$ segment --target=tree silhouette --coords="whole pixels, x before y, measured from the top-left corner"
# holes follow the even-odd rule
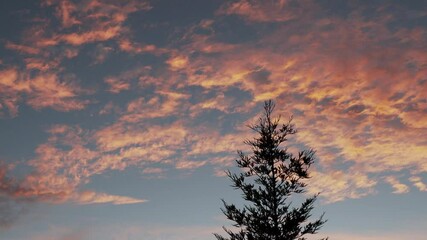
[[[251,203],[240,209],[233,204],[229,204],[222,200],[224,205],[222,211],[228,219],[234,222],[233,226],[238,228],[237,233],[224,227],[223,228],[230,237],[224,237],[218,234],[213,234],[219,240],[305,240],[305,234],[315,234],[327,220],[323,220],[323,215],[314,222],[308,222],[317,195],[307,198],[297,207],[291,206],[290,199],[293,195],[305,192],[306,184],[303,180],[309,178],[308,170],[314,161],[314,150],[301,150],[296,156],[280,145],[286,142],[289,136],[297,133],[290,119],[288,123],[279,126],[279,118],[272,119],[272,115],[275,105],[271,100],[264,103],[264,114],[255,125],[249,127],[260,135],[256,138],[244,142],[252,147],[252,155],[247,155],[238,150],[239,157],[236,161],[238,167],[242,169],[242,173],[236,174],[227,171],[233,187],[242,191],[244,200]]]

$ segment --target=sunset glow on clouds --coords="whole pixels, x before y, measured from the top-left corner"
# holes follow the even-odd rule
[[[151,204],[161,210],[156,204],[156,198],[173,199],[167,205],[180,204],[183,199],[170,189],[170,196],[150,185],[189,179],[196,184],[198,175],[212,176],[217,187],[227,190],[223,171],[232,167],[238,149],[249,150],[242,142],[254,135],[247,127],[259,117],[263,101],[272,99],[277,103],[276,112],[285,122],[291,114],[299,132],[290,142],[290,149],[315,148],[317,158],[309,185],[309,193],[321,192],[320,202],[327,208],[373,198],[426,196],[427,186],[427,5],[422,1],[407,3],[396,1],[374,3],[330,1],[274,1],[240,0],[228,2],[214,1],[180,1],[44,0],[25,4],[6,1],[2,5],[2,19],[0,67],[0,120],[2,145],[0,153],[0,226],[10,239],[91,239],[95,235],[89,231],[67,238],[68,229],[37,232],[33,229],[18,235],[19,227],[29,226],[25,219],[35,205],[61,207],[78,206],[96,210],[95,205],[128,205],[129,209]],[[183,227],[192,228],[192,223],[184,221],[181,226],[169,225],[169,230],[177,232],[175,237],[155,233],[146,227],[117,233],[116,239],[136,239],[146,235],[148,239],[181,239]],[[212,239],[211,233],[226,222],[214,219],[221,211],[205,213],[210,222],[194,228],[194,237]],[[371,239],[365,234],[346,233],[333,224],[333,213],[327,231],[341,239]],[[215,194],[213,202],[223,197]],[[166,213],[159,210],[158,215],[165,217]],[[176,189],[188,188],[183,184]],[[383,232],[377,236],[390,236]],[[424,218],[417,223],[427,223]]]

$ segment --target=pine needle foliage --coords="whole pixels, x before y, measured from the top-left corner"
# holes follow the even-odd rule
[[[251,146],[252,154],[248,155],[238,150],[239,157],[236,161],[237,166],[243,170],[238,174],[227,171],[227,175],[231,179],[233,188],[242,190],[242,195],[247,204],[241,209],[222,200],[224,205],[221,210],[228,219],[234,222],[233,226],[237,228],[235,231],[222,227],[229,237],[224,237],[218,234],[214,234],[218,240],[305,240],[307,234],[316,234],[326,221],[322,216],[314,221],[309,221],[317,195],[305,199],[298,207],[294,207],[290,200],[293,195],[305,192],[306,184],[304,180],[309,178],[309,168],[314,162],[314,153],[312,149],[300,151],[295,155],[289,152],[287,148],[282,146],[290,136],[297,133],[290,119],[287,124],[279,125],[280,117],[273,119],[272,115],[275,105],[271,100],[264,103],[264,115],[258,119],[258,123],[249,127],[259,135],[252,140],[244,141],[247,145]]]

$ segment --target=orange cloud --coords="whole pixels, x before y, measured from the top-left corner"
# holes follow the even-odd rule
[[[89,1],[78,6],[74,5],[67,1],[59,1],[59,6],[58,17],[61,18],[64,27],[68,27],[77,24],[84,26],[88,26],[86,30],[81,32],[74,32],[67,34],[56,34],[57,38],[71,45],[82,45],[87,43],[103,41],[118,37],[123,33],[123,29],[122,25],[127,18],[128,15],[134,12],[143,10],[145,11],[151,8],[147,2],[143,1],[132,1],[112,3],[105,3],[97,1]],[[76,16],[72,16],[72,12],[76,14]]]
[[[142,172],[145,174],[160,174],[164,173],[165,170],[161,168],[147,167],[148,168],[144,168]]]
[[[151,44],[147,45],[136,44],[128,39],[124,38],[118,41],[119,47],[121,50],[127,52],[131,54],[137,54],[150,52],[154,52],[158,51],[162,52],[162,50],[157,49],[157,47],[156,46]]]
[[[423,183],[421,178],[417,176],[412,176],[412,177],[408,179],[413,183],[414,186],[418,188],[419,191],[427,191],[427,187],[426,184]]]
[[[169,59],[168,59],[166,63],[169,65],[172,70],[178,70],[182,69],[186,67],[188,63],[188,58],[185,56],[174,56]]]
[[[61,1],[60,0],[59,5],[57,8],[57,17],[61,19],[62,26],[66,28],[70,27],[77,24],[81,24],[81,23],[74,15],[77,10],[77,9],[76,5],[69,1],[65,0],[66,1]]]
[[[46,59],[38,58],[25,58],[24,61],[25,61],[26,69],[29,70],[38,70],[42,72],[48,72],[48,71],[57,67],[59,67],[59,62],[54,60],[52,61],[46,61]]]
[[[2,167],[0,169],[0,191],[13,199],[30,199],[54,203],[62,203],[67,201],[82,204],[110,203],[118,205],[123,204],[143,203],[147,200],[123,196],[112,195],[104,193],[99,193],[91,191],[78,191],[78,188],[89,181],[90,176],[99,173],[95,162],[102,161],[101,152],[89,149],[86,145],[88,143],[84,136],[86,132],[77,127],[71,127],[63,125],[57,125],[49,129],[51,136],[47,143],[41,145],[36,149],[37,157],[29,162],[30,166],[34,167],[34,172],[27,176],[21,181],[12,180],[5,177],[9,169]],[[65,145],[72,150],[65,150],[60,147]],[[122,158],[132,158],[127,154],[123,154]],[[114,168],[111,164],[108,169]]]
[[[369,177],[363,173],[359,172],[346,171],[346,172],[339,170],[335,170],[331,171],[324,173],[316,171],[312,172],[312,179],[309,184],[309,194],[316,194],[320,192],[322,197],[329,203],[343,200],[349,198],[360,198],[365,196],[374,192],[374,187],[376,186],[377,182]]]
[[[60,36],[62,40],[72,45],[80,45],[89,43],[93,42],[104,41],[109,40],[119,35],[121,29],[118,25],[113,27],[108,27],[104,29],[94,30],[89,31],[84,33],[73,33]]]
[[[174,115],[180,115],[181,109],[185,108],[189,95],[177,92],[167,91],[158,91],[158,96],[152,98],[147,101],[143,98],[139,98],[128,103],[127,108],[127,112],[121,116],[121,120],[128,122],[137,122],[143,119],[158,118],[166,117]]]
[[[91,191],[85,191],[78,194],[74,197],[72,197],[72,201],[74,201],[80,204],[92,204],[107,203],[111,203],[115,205],[143,203],[147,201],[143,199],[138,199],[129,197],[113,195],[111,195],[103,193],[98,193]]]
[[[19,102],[24,101],[29,105],[36,109],[51,108],[60,111],[82,110],[89,103],[88,101],[79,99],[80,95],[84,93],[85,91],[71,81],[61,81],[59,78],[58,73],[51,72],[41,73],[31,77],[25,73],[18,73],[18,68],[9,68],[4,70],[0,70],[0,92],[3,96],[0,102],[0,104],[9,110],[10,115],[15,116],[18,114],[18,110]]]
[[[206,164],[207,161],[179,161],[178,163],[177,161],[176,168],[179,169],[193,169],[201,167]]]
[[[81,187],[90,182],[91,177],[109,170],[123,170],[131,166],[141,167],[144,174],[163,174],[165,165],[172,166],[177,169],[190,170],[199,168],[208,164],[213,165],[228,166],[233,158],[228,156],[239,147],[234,142],[241,142],[242,136],[230,135],[222,136],[217,130],[206,128],[190,131],[185,122],[178,121],[170,125],[154,125],[145,118],[129,122],[126,116],[138,113],[141,106],[134,102],[130,102],[127,111],[122,113],[122,118],[111,125],[96,130],[88,131],[76,126],[54,125],[48,129],[49,137],[46,143],[40,144],[36,150],[36,157],[27,163],[33,168],[33,172],[15,183],[4,181],[2,188],[11,197],[16,199],[29,198],[39,201],[54,203],[74,202],[80,204],[91,204],[100,203],[123,204],[141,203],[147,200],[130,197],[114,195],[89,191],[78,191]],[[160,92],[168,98],[172,99],[170,103],[166,101],[147,110],[159,109],[162,114],[151,117],[165,117],[173,113],[179,107],[174,103],[179,99],[187,99],[185,95],[174,92]],[[206,160],[208,153],[217,156],[208,161]]]
[[[12,116],[16,116],[18,112],[18,108],[17,103],[20,99],[18,92],[22,91],[26,89],[26,85],[20,83],[15,85],[18,79],[18,73],[16,69],[11,68],[11,69],[0,70],[0,92],[2,96],[0,100],[0,111],[1,109],[0,116],[5,114],[6,107],[8,111]]]
[[[61,27],[55,26],[52,22],[42,18],[38,18],[31,27],[26,29],[23,34],[23,37],[20,43],[16,43],[6,42],[6,48],[18,51],[24,54],[37,55],[44,55],[34,59],[26,66],[30,69],[43,69],[44,72],[47,68],[56,70],[56,66],[49,66],[51,62],[61,63],[64,58],[70,58],[75,57],[78,53],[75,48],[72,52],[69,47],[63,51],[57,51],[52,47],[60,45],[63,49],[66,45],[76,48],[89,43],[102,42],[117,38],[123,38],[124,33],[128,34],[128,29],[123,25],[129,14],[138,11],[146,11],[150,9],[148,2],[142,1],[107,2],[94,0],[78,2],[66,0],[63,1],[54,0],[42,2],[42,7],[50,6],[56,9],[55,15],[61,23]],[[75,24],[80,27],[74,28]]]
[[[124,80],[123,80],[116,78],[113,77],[109,77],[105,79],[105,81],[110,87],[109,91],[110,91],[113,93],[118,93],[122,91],[127,90],[130,88],[130,83],[129,83]]]
[[[392,176],[389,176],[385,178],[385,181],[389,183],[393,188],[394,189],[393,193],[400,194],[406,193],[409,192],[409,187],[406,185],[401,183],[396,177]]]
[[[244,0],[240,0],[240,1],[224,4],[218,12],[220,14],[225,14],[230,15],[234,14],[242,16],[247,19],[251,21],[268,22],[280,22],[287,21],[296,17],[300,17],[302,13],[302,9],[298,8],[292,7],[292,3],[299,5],[300,4],[306,4],[306,1],[298,1],[298,2],[287,0],[281,0],[277,1],[271,0],[264,1],[260,0],[252,1]]]
[[[83,109],[90,102],[80,99],[86,92],[75,84],[61,79],[61,71],[63,59],[76,57],[83,44],[105,41],[115,42],[124,53],[139,53],[168,54],[165,66],[152,67],[144,66],[104,78],[109,91],[118,94],[125,90],[150,89],[150,94],[132,100],[125,104],[122,111],[114,109],[115,103],[107,104],[100,114],[115,111],[119,116],[116,122],[91,131],[75,129],[76,135],[67,127],[57,126],[51,129],[49,141],[37,149],[38,156],[30,163],[38,172],[28,177],[23,184],[30,189],[21,194],[59,201],[71,200],[79,187],[87,183],[94,174],[100,174],[109,169],[122,170],[132,165],[146,169],[166,165],[184,169],[195,169],[210,163],[216,170],[229,166],[235,150],[244,148],[241,141],[251,136],[247,129],[235,126],[225,134],[222,125],[229,116],[237,115],[249,124],[254,118],[254,108],[263,101],[272,98],[277,100],[277,112],[286,116],[294,113],[297,126],[300,130],[292,144],[316,148],[319,166],[313,173],[314,183],[311,192],[322,191],[329,202],[362,197],[373,193],[378,182],[385,180],[394,187],[396,193],[408,192],[409,188],[397,180],[401,171],[410,170],[408,178],[421,192],[426,187],[416,176],[427,172],[426,149],[426,75],[425,30],[418,27],[407,29],[397,29],[386,27],[400,18],[393,13],[369,17],[361,9],[353,8],[349,18],[331,16],[320,19],[312,14],[316,4],[306,2],[278,1],[239,1],[223,5],[217,14],[238,15],[247,20],[245,24],[276,22],[276,27],[267,34],[254,36],[255,40],[242,39],[242,43],[227,43],[223,38],[214,19],[204,20],[189,27],[180,40],[179,48],[161,49],[153,45],[146,45],[130,40],[131,30],[124,25],[130,13],[150,8],[148,3],[140,1],[113,2],[85,1],[80,4],[51,0],[44,4],[57,6],[57,17],[61,20],[62,28],[47,30],[49,22],[41,22],[24,34],[28,40],[18,44],[9,43],[9,48],[31,55],[46,54],[24,58],[27,70],[40,70],[34,77],[15,68],[0,70],[0,111],[7,111],[12,115],[17,115],[19,103],[24,101],[36,109],[49,107],[62,111]],[[194,123],[213,111],[219,112],[214,124],[219,124],[218,130],[208,120],[203,127]],[[96,197],[114,202],[115,197],[94,193],[86,193],[86,200],[94,203]],[[69,53],[55,54],[51,49],[60,44],[65,45]],[[349,174],[341,169],[342,165],[351,165]],[[157,123],[153,120],[170,120],[169,125]],[[64,143],[72,150],[64,151],[58,143]],[[108,57],[99,53],[99,63]],[[387,177],[378,177],[379,173],[385,173]],[[73,25],[81,25],[78,31]]]
[[[64,60],[73,58],[77,56],[82,45],[89,43],[102,42],[114,39],[126,39],[129,29],[123,26],[129,14],[139,11],[147,11],[151,8],[148,2],[142,1],[108,2],[93,0],[80,2],[51,0],[42,2],[42,7],[54,7],[56,17],[61,21],[61,27],[56,26],[46,19],[42,18],[34,19],[32,26],[24,30],[22,40],[15,42],[6,41],[5,48],[15,50],[24,55],[25,70],[20,70],[16,75],[17,79],[12,81],[10,74],[19,69],[13,68],[0,71],[0,92],[4,96],[0,101],[0,109],[2,117],[7,114],[17,116],[20,102],[24,101],[35,109],[51,108],[60,111],[82,110],[90,102],[79,98],[89,92],[72,83],[73,81],[64,81],[60,76],[65,70]],[[105,80],[111,87],[111,91],[117,93],[130,87],[126,80],[111,77]],[[102,48],[102,52],[97,52],[96,59],[98,64],[106,59],[106,48]],[[147,51],[155,50],[155,46],[145,46]],[[79,28],[72,27],[79,24]]]
[[[231,89],[238,89],[253,97],[242,105],[238,112],[249,112],[256,103],[272,98],[277,100],[277,111],[285,115],[294,114],[296,123],[300,130],[296,137],[298,143],[310,146],[318,150],[319,163],[322,167],[317,174],[326,176],[332,174],[336,180],[342,178],[336,165],[351,163],[360,175],[352,177],[360,180],[342,179],[343,187],[337,192],[326,189],[328,199],[337,200],[360,197],[374,192],[375,183],[383,180],[377,177],[373,177],[373,173],[388,172],[398,172],[410,169],[417,169],[413,174],[426,172],[426,151],[424,137],[427,133],[424,122],[427,108],[425,94],[427,90],[425,82],[426,69],[421,67],[427,60],[427,56],[422,49],[425,45],[425,31],[419,28],[413,31],[392,30],[386,27],[388,23],[399,16],[365,18],[360,9],[353,9],[352,18],[346,19],[332,17],[313,21],[312,11],[308,11],[303,18],[285,24],[253,43],[236,44],[227,51],[216,53],[214,58],[201,48],[206,42],[216,44],[214,35],[200,36],[191,31],[185,39],[191,42],[186,44],[176,56],[197,52],[188,59],[180,72],[186,74],[187,85],[201,87],[205,93],[211,91],[216,94],[214,98],[207,98],[191,107],[192,115],[196,116],[212,109],[217,109],[226,113],[231,110],[223,106],[229,106],[230,100],[225,97],[224,92]],[[275,12],[267,16],[261,7],[272,7],[275,3],[277,12],[286,17],[287,2],[260,4],[256,1],[241,1],[225,5],[221,13],[226,14],[240,14],[253,21],[286,21],[275,17]],[[207,28],[214,26],[210,21]]]
[[[157,163],[171,165],[178,169],[184,169],[189,170],[199,168],[207,164],[216,164],[205,160],[181,160],[185,159],[195,159],[210,153],[224,153],[230,149],[230,141],[226,142],[217,134],[216,145],[205,148],[193,146],[194,142],[209,137],[202,132],[189,134],[184,126],[178,122],[170,126],[153,126],[139,127],[120,121],[112,125],[101,129],[91,135],[89,131],[76,127],[64,125],[55,125],[48,129],[50,136],[47,142],[38,146],[36,150],[37,156],[27,163],[35,169],[30,175],[26,176],[23,180],[13,184],[2,181],[8,185],[3,185],[1,189],[7,189],[9,195],[15,198],[31,198],[36,200],[54,203],[73,202],[81,204],[109,203],[116,204],[124,204],[141,203],[147,200],[129,197],[112,195],[105,193],[99,193],[91,191],[79,191],[78,189],[89,182],[92,176],[111,169],[122,170],[130,166],[144,167],[143,173],[162,173],[164,169],[157,167],[150,167],[150,163]],[[183,149],[194,148],[189,156]],[[97,144],[96,148],[88,147],[95,143]]]
[[[18,44],[15,44],[11,42],[7,42],[5,46],[8,49],[14,50],[23,53],[28,54],[35,55],[40,53],[40,50],[37,48],[32,47]]]
[[[104,62],[114,49],[113,48],[108,46],[104,46],[103,44],[98,44],[95,49],[95,50],[92,55],[93,55],[94,60],[94,64],[99,64]]]
[[[104,79],[104,82],[108,84],[110,88],[109,90],[113,93],[118,93],[122,91],[127,90],[131,87],[132,81],[148,74],[151,69],[149,66],[139,66],[137,68],[123,72],[119,74],[116,76],[109,76]]]
[[[30,80],[31,92],[31,96],[28,100],[28,104],[37,109],[49,107],[59,111],[64,111],[79,110],[84,108],[88,103],[88,101],[81,100],[77,99],[78,94],[83,91],[76,86],[69,83],[64,82],[60,82],[56,74],[47,74],[45,75],[41,75],[35,78]]]
[[[147,126],[139,127],[119,122],[104,128],[96,132],[94,136],[99,148],[105,151],[113,151],[122,148],[134,146],[144,146],[148,149],[145,151],[150,151],[160,157],[163,155],[170,155],[172,150],[173,149],[180,146],[185,138],[188,131],[178,124],[166,126]],[[156,149],[156,151],[148,150],[150,149]],[[168,149],[163,147],[168,145]]]
[[[104,115],[114,113],[118,113],[122,110],[111,101],[107,103],[99,112],[100,115]]]

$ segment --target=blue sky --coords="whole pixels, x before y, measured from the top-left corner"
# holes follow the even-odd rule
[[[224,169],[233,169],[237,150],[250,150],[242,142],[255,136],[247,126],[257,120],[265,100],[272,99],[276,102],[276,113],[286,119],[292,115],[299,132],[289,143],[289,149],[315,148],[317,161],[312,170],[307,195],[321,192],[314,215],[324,212],[328,222],[318,235],[343,240],[424,239],[427,211],[423,204],[427,196],[427,47],[427,1],[274,1],[242,0],[230,1],[208,0],[163,1],[109,0],[43,0],[39,1],[1,1],[0,10],[0,237],[9,240],[79,240],[100,239],[123,240],[169,240],[214,239],[213,232],[221,232],[221,226],[230,224],[220,212],[221,198],[241,204],[240,193],[230,188],[230,182],[224,175]]]

